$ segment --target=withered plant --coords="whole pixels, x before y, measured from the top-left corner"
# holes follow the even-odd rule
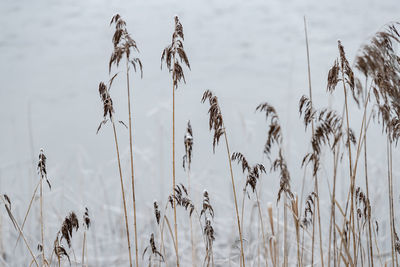
[[[279,171],[280,181],[280,186],[277,197],[277,205],[281,198],[282,192],[284,195],[284,247],[284,261],[283,265],[287,267],[288,253],[287,226],[287,199],[292,200],[294,196],[291,190],[290,181],[290,174],[287,165],[286,161],[283,155],[283,148],[282,144],[283,140],[282,131],[278,115],[274,107],[268,103],[266,102],[260,104],[256,107],[256,111],[265,112],[266,120],[269,121],[269,124],[267,136],[267,140],[264,147],[264,153],[271,162],[271,170],[275,171]],[[271,151],[274,144],[278,146],[278,156],[273,160],[271,160]],[[278,256],[275,263],[279,265],[279,253],[277,253]],[[279,248],[279,241],[278,246]]]
[[[310,105],[310,109],[313,110],[312,97],[312,91],[311,72],[310,55],[308,38],[307,25],[306,18],[304,15],[304,26],[305,38],[306,46],[307,58],[307,62],[309,93]],[[319,199],[317,196],[317,201],[318,223],[319,235],[320,247],[320,251],[321,263],[322,267],[324,266],[324,261],[322,245],[322,233],[320,215]],[[319,189],[317,173],[314,169],[314,176],[313,174],[314,182],[314,190],[316,193],[318,197],[319,194]],[[314,135],[314,123],[315,122],[311,121],[312,127],[312,135]],[[315,227],[313,222],[313,244],[314,242],[314,233],[315,233],[314,229]],[[313,245],[312,250],[315,249]],[[315,212],[314,215],[315,217]]]
[[[82,267],[85,266],[85,254],[87,253],[86,248],[86,233],[89,229],[91,224],[91,220],[89,216],[89,211],[87,207],[85,207],[85,211],[83,217],[83,222],[84,234],[82,248]]]
[[[24,241],[25,245],[27,248],[32,258],[31,264],[31,266],[34,262],[36,266],[39,267],[39,264],[26,238],[14,216],[11,209],[11,205],[12,203],[10,199],[7,194],[2,194],[1,196],[0,194],[0,199],[3,203],[9,217],[14,227],[18,232]]]
[[[245,267],[245,260],[243,242],[243,238],[240,220],[237,199],[236,195],[236,191],[232,166],[230,150],[225,127],[221,111],[219,104],[218,99],[210,90],[206,90],[203,95],[201,102],[204,103],[207,99],[210,106],[208,111],[209,115],[209,130],[214,131],[213,138],[213,151],[215,154],[215,147],[217,146],[222,135],[224,135],[228,160],[231,179],[232,188],[233,192],[236,216],[241,248],[241,256],[242,266]]]
[[[392,153],[392,145],[397,144],[400,134],[400,108],[399,104],[400,96],[400,66],[399,57],[397,53],[396,47],[400,42],[400,35],[397,29],[400,23],[392,23],[387,25],[381,30],[376,33],[366,44],[361,47],[359,55],[356,58],[356,68],[365,76],[365,90],[367,90],[367,83],[370,82],[367,99],[369,99],[369,93],[372,89],[374,95],[380,121],[387,136],[388,180],[388,191],[390,218],[391,245],[392,267],[398,262],[395,244],[395,235],[393,197]],[[366,175],[366,195],[369,200],[368,178]],[[370,240],[370,249],[371,261],[373,261],[372,252],[372,240]],[[368,223],[370,239],[371,239],[371,223],[369,219]],[[366,145],[364,142],[364,150],[366,158]]]
[[[123,181],[119,149],[118,142],[115,124],[113,103],[111,97],[109,93],[110,87],[112,84],[113,79],[111,79],[108,87],[102,82],[100,82],[99,87],[99,92],[101,100],[103,104],[103,120],[98,127],[97,132],[100,130],[102,125],[107,123],[109,119],[113,127],[114,139],[116,150],[118,166],[119,171],[121,191],[124,211],[125,224],[127,240],[129,257],[130,266],[132,266],[131,245],[130,243],[129,228],[127,211],[124,185]],[[122,120],[119,122],[123,124]]]
[[[149,240],[149,244],[144,250],[144,251],[142,256],[143,258],[147,251],[149,251],[149,256],[148,260],[149,264],[148,265],[149,267],[153,266],[152,264],[153,258],[158,257],[160,258],[159,261],[164,261],[164,257],[163,256],[158,250],[155,244],[154,238],[154,234],[152,233]]]
[[[302,115],[306,130],[311,124],[312,128],[311,147],[312,151],[306,154],[302,161],[302,167],[312,163],[312,171],[314,182],[314,188],[316,204],[316,212],[312,213],[313,217],[312,224],[312,252],[311,265],[314,261],[315,225],[317,213],[318,226],[320,235],[320,245],[321,265],[323,260],[322,241],[319,209],[318,184],[317,182],[318,178],[318,173],[320,166],[320,160],[323,146],[326,145],[332,150],[335,158],[337,146],[343,135],[342,130],[342,118],[335,111],[326,108],[319,110],[315,110],[312,105],[311,99],[305,96],[302,96],[299,102],[299,112],[301,117]],[[336,173],[334,173],[334,189],[332,195],[335,196],[336,177]],[[332,209],[334,209],[335,204],[333,199],[332,202]],[[354,141],[355,137],[351,134],[352,139],[350,140]]]
[[[213,243],[215,239],[214,232],[211,219],[215,218],[214,217],[214,211],[212,205],[211,206],[209,195],[207,190],[204,190],[203,197],[202,209],[200,213],[199,222],[200,220],[200,227],[201,225],[200,217],[204,217],[204,222],[205,222],[203,230],[203,233],[205,241],[206,254],[204,259],[203,266],[207,266],[207,267],[211,265],[214,266],[214,262]]]
[[[172,129],[173,127],[172,142],[173,151],[172,154],[172,164],[173,173],[172,190],[174,195],[175,189],[175,124],[175,91],[178,87],[179,82],[183,81],[186,82],[185,79],[183,69],[181,65],[182,63],[190,69],[190,64],[183,45],[184,37],[182,24],[180,23],[179,19],[176,15],[174,18],[175,22],[175,30],[172,36],[171,44],[169,45],[163,50],[161,58],[161,68],[164,61],[168,69],[172,76],[172,107],[173,111],[172,118]],[[174,220],[175,242],[179,252],[178,239],[178,234],[176,216],[176,209],[174,204]],[[177,266],[179,266],[179,255],[177,261]]]
[[[249,187],[251,188],[251,192],[255,194],[257,203],[259,219],[260,221],[262,235],[262,239],[264,251],[264,255],[266,266],[268,266],[267,260],[268,254],[266,244],[266,235],[265,237],[263,218],[260,205],[260,202],[256,186],[259,179],[262,173],[266,173],[265,167],[261,164],[257,164],[250,166],[247,160],[243,154],[239,152],[233,152],[231,159],[241,165],[243,174],[247,175],[246,176],[246,181],[245,185],[243,189],[242,212],[242,216],[241,221],[242,225],[242,229],[244,229],[243,225],[244,221],[244,205],[246,197],[246,192],[249,197],[248,188]]]
[[[346,225],[346,219],[348,208],[348,204],[350,204],[350,217],[349,221],[350,227],[349,226],[350,231],[345,231],[342,228],[342,233],[348,233],[352,236],[353,252],[353,259],[356,259],[356,242],[355,219],[354,199],[355,187],[355,168],[353,168],[353,162],[351,146],[353,140],[355,144],[355,138],[353,133],[350,128],[349,118],[348,97],[349,89],[355,102],[359,105],[359,101],[361,93],[356,86],[355,77],[354,73],[348,61],[341,41],[338,42],[339,57],[335,60],[333,65],[328,74],[328,80],[327,91],[333,94],[339,82],[341,82],[343,86],[344,96],[344,101],[346,125],[346,146],[348,150],[350,184],[349,189],[348,199],[346,203],[344,226]],[[350,241],[347,244],[347,250],[349,250]]]
[[[136,209],[135,187],[134,170],[133,147],[132,120],[133,116],[131,110],[130,80],[129,75],[130,66],[133,66],[135,73],[138,69],[141,73],[141,77],[143,76],[142,63],[139,58],[134,56],[134,54],[139,52],[135,41],[128,32],[126,27],[126,23],[118,13],[111,19],[110,25],[115,25],[115,31],[112,39],[114,50],[110,58],[109,65],[109,70],[110,74],[113,65],[119,66],[119,64],[123,57],[125,58],[126,76],[129,123],[128,125],[129,131],[130,163],[131,171],[132,199],[133,203],[134,219],[135,254],[135,261],[136,267],[138,267],[138,249],[137,232]],[[117,72],[114,77],[118,74]]]
[[[40,149],[38,165],[37,167],[38,173],[40,177],[40,214],[41,234],[41,245],[40,243],[42,258],[42,265],[45,265],[47,261],[45,257],[44,244],[44,226],[43,205],[43,180],[45,179],[50,189],[51,189],[51,186],[49,181],[47,177],[46,161],[47,159],[45,155],[44,154],[44,150]]]
[[[70,265],[71,265],[71,262],[70,257],[63,245],[63,239],[66,242],[68,249],[73,250],[72,245],[72,239],[74,231],[77,232],[79,228],[79,222],[75,213],[74,212],[70,212],[68,216],[66,216],[61,226],[60,230],[56,233],[56,238],[53,245],[53,252],[54,254],[57,258],[58,266],[61,266],[61,261],[63,257],[67,258]],[[75,257],[75,253],[73,251],[74,257]],[[50,264],[51,266],[51,262],[50,260]]]
[[[191,190],[190,173],[192,160],[193,150],[193,146],[194,142],[193,137],[193,132],[192,127],[190,121],[188,121],[187,126],[186,132],[184,136],[184,140],[185,154],[183,157],[183,166],[184,170],[186,170],[188,178],[188,193],[191,194]],[[192,261],[193,265],[196,265],[196,249],[195,245],[192,221],[192,217],[190,215],[189,219],[190,227],[190,233],[192,252]]]

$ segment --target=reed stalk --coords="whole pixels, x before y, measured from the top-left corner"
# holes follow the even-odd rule
[[[120,156],[118,142],[115,124],[113,116],[111,116],[111,120],[113,128],[114,138],[116,150],[118,165],[120,179],[120,183],[122,195],[122,199],[124,211],[124,215],[126,232],[128,248],[129,260],[130,267],[132,267],[132,262],[131,247],[129,231],[128,219],[126,203],[125,192],[123,181],[121,164],[120,161]]]
[[[314,191],[317,195],[317,204],[318,224],[319,234],[320,250],[321,266],[323,267],[324,265],[323,251],[322,240],[321,221],[320,216],[319,193],[319,191],[318,180],[317,173],[314,178]],[[311,107],[311,109],[313,109],[312,94],[311,75],[310,64],[310,59],[309,46],[307,28],[306,18],[304,15],[304,27],[306,43],[307,59],[308,80],[309,90],[309,95]],[[314,136],[315,131],[314,126],[314,120],[311,121],[312,127],[312,135]],[[313,221],[313,235],[312,239],[313,239],[312,243],[314,244],[314,220]],[[314,245],[313,245],[312,249],[314,250]],[[314,213],[314,217],[315,219],[315,211]],[[312,262],[313,264],[313,259]]]
[[[231,176],[231,181],[234,199],[235,209],[237,222],[239,235],[241,248],[241,258],[242,266],[245,267],[245,261],[244,252],[243,239],[241,226],[240,222],[238,206],[237,201],[235,185],[232,167],[231,157],[228,140],[224,123],[222,121],[222,127],[224,130],[224,135],[229,165],[230,174]]]
[[[134,169],[133,148],[132,122],[131,104],[130,97],[130,87],[129,72],[129,68],[128,64],[129,62],[129,58],[127,54],[126,61],[126,75],[127,87],[128,103],[129,125],[128,123],[129,133],[129,137],[130,159],[131,174],[132,196],[133,205],[134,217],[134,227],[135,249],[135,261],[136,267],[138,267],[139,266],[138,261],[138,251],[137,230],[136,209],[135,184]]]

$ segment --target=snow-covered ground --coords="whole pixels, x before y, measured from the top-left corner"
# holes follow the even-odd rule
[[[169,44],[173,28],[173,15],[178,14],[184,27],[186,51],[192,67],[191,71],[185,70],[187,85],[181,85],[176,93],[177,160],[179,168],[184,151],[183,138],[187,121],[191,120],[194,133],[194,154],[192,176],[193,198],[199,203],[204,188],[208,189],[216,210],[215,226],[216,230],[216,262],[222,267],[232,248],[225,246],[234,240],[235,229],[225,150],[219,148],[212,155],[212,138],[208,130],[207,106],[199,103],[204,90],[211,89],[219,98],[225,121],[232,151],[241,151],[253,162],[268,163],[262,152],[266,136],[266,123],[263,115],[254,113],[255,107],[266,100],[277,108],[283,127],[287,159],[292,175],[294,191],[299,192],[303,172],[300,168],[302,155],[307,151],[309,141],[298,115],[298,99],[308,91],[307,70],[303,17],[307,16],[311,58],[311,69],[314,101],[318,107],[343,103],[340,97],[328,97],[325,89],[328,71],[337,55],[337,40],[341,40],[351,62],[360,45],[387,22],[400,20],[400,6],[397,0],[282,1],[278,0],[182,1],[165,0],[131,1],[86,0],[42,1],[3,0],[0,4],[0,121],[0,192],[10,195],[18,220],[22,220],[34,186],[38,180],[35,169],[39,149],[43,147],[48,158],[49,176],[53,189],[45,194],[47,250],[51,246],[63,217],[72,209],[81,215],[85,206],[91,211],[94,228],[88,235],[88,259],[92,266],[124,265],[115,259],[126,260],[117,165],[111,128],[108,124],[96,136],[96,129],[102,118],[102,108],[98,92],[98,83],[109,79],[108,60],[112,50],[110,20],[115,13],[120,13],[127,22],[128,29],[138,45],[144,73],[142,81],[137,74],[133,79],[133,98],[135,162],[139,228],[141,253],[147,244],[153,225],[152,205],[154,198],[165,204],[171,183],[171,111],[172,96],[170,75],[165,69],[160,70],[161,51]],[[387,207],[386,195],[381,195],[386,188],[384,139],[379,137],[380,130],[375,127],[371,134],[376,142],[371,142],[370,156],[371,176],[381,188],[373,193],[372,202]],[[5,214],[1,209],[0,248],[7,252],[7,265],[0,260],[0,266],[20,266],[29,259],[22,243],[13,251],[16,234]],[[127,121],[125,80],[121,76],[111,91],[118,119]],[[275,175],[267,175],[262,182],[262,199],[264,204],[275,201],[279,182]],[[118,128],[127,188],[129,169],[128,131]],[[28,218],[26,232],[34,247],[39,238],[37,215]],[[327,190],[329,177],[329,163],[321,171],[325,175],[320,185]],[[186,184],[186,173],[180,167],[177,172],[178,181]],[[238,184],[242,179],[238,168],[234,168]],[[381,211],[384,232],[387,212]],[[181,225],[188,224],[182,212]],[[306,193],[312,190],[311,183],[307,183]],[[354,118],[360,115],[353,109]],[[360,124],[354,119],[354,128]],[[396,206],[400,200],[396,194]],[[74,240],[79,248],[80,240]],[[344,167],[343,176],[348,173]]]

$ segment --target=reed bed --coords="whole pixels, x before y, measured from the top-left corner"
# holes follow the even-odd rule
[[[264,114],[266,122],[257,126],[257,130],[265,133],[265,141],[257,163],[250,163],[248,155],[238,151],[232,153],[224,118],[232,114],[223,114],[220,99],[224,101],[225,95],[218,96],[210,90],[205,90],[199,102],[208,104],[208,125],[194,125],[188,120],[183,142],[184,153],[182,166],[187,175],[180,184],[176,176],[176,145],[175,140],[176,112],[186,112],[175,105],[175,92],[182,81],[186,83],[183,67],[191,68],[184,46],[183,26],[178,17],[174,17],[174,30],[170,44],[162,51],[161,64],[165,64],[172,78],[172,92],[171,189],[167,198],[148,204],[154,209],[147,221],[137,214],[144,214],[145,205],[136,195],[135,190],[147,190],[136,186],[133,141],[132,89],[131,68],[142,76],[142,63],[136,55],[139,51],[136,42],[128,32],[126,22],[117,13],[109,23],[116,28],[112,38],[113,49],[108,66],[110,77],[108,83],[100,82],[98,88],[103,110],[103,119],[98,127],[97,132],[107,123],[111,123],[116,154],[123,211],[120,215],[110,212],[104,215],[110,222],[111,233],[119,239],[126,239],[126,248],[112,260],[112,265],[127,266],[247,266],[399,266],[400,248],[396,202],[398,191],[393,155],[400,137],[400,56],[398,48],[400,44],[399,23],[388,24],[360,48],[354,60],[348,59],[343,42],[337,42],[337,57],[326,76],[328,95],[343,93],[342,110],[313,103],[309,45],[306,18],[304,22],[309,91],[299,99],[298,112],[308,137],[309,148],[297,163],[305,169],[301,189],[291,185],[295,176],[291,175],[284,138],[285,134],[277,109],[268,101],[254,106],[254,112]],[[28,260],[24,264],[30,266],[103,266],[104,261],[88,241],[89,236],[96,233],[87,207],[81,210],[82,220],[73,210],[60,218],[57,224],[58,230],[51,233],[45,229],[50,222],[47,216],[54,211],[45,208],[44,203],[52,189],[48,176],[48,161],[41,148],[37,165],[39,179],[22,220],[15,213],[9,194],[0,194],[0,200],[3,206],[2,212],[15,230],[16,246],[21,238]],[[229,181],[231,197],[219,196],[201,188],[193,188],[198,184],[193,182],[192,163],[196,161],[195,130],[207,127],[212,134],[212,150],[215,155],[220,152],[218,146],[222,141],[227,158],[225,179]],[[368,130],[371,123],[380,125],[385,142],[381,146],[386,156],[387,176],[379,182],[386,187],[387,207],[374,206],[371,197],[371,174],[368,162]],[[110,90],[121,72],[110,73],[119,68],[121,61],[125,63],[128,115],[128,126],[117,118]],[[125,166],[120,154],[117,131],[119,125],[129,132],[129,167]],[[227,234],[228,225],[219,225],[217,201],[232,209],[230,221],[234,222],[235,228]],[[26,225],[35,223],[29,215],[38,211],[38,234],[27,234]],[[260,184],[272,177],[278,177],[278,188],[268,187],[268,192]],[[381,219],[389,222],[387,238],[382,242],[380,224]],[[356,106],[362,114],[361,121],[353,120],[351,111]],[[10,265],[12,261],[0,250],[1,263]],[[129,170],[131,192],[126,187],[125,168]],[[3,245],[1,227],[8,222],[0,217],[0,249]],[[221,243],[230,248],[228,255],[225,248],[216,245],[217,239],[226,239]],[[338,182],[343,185],[344,199],[338,196]],[[312,191],[304,192],[304,183],[312,183]],[[328,188],[321,191],[321,180],[328,180]],[[338,172],[345,170],[345,181],[339,181]],[[378,218],[383,208],[387,210],[386,218]],[[131,252],[131,237],[133,237],[135,253]],[[126,199],[132,195],[132,209]],[[129,230],[131,223],[133,219],[133,236]],[[232,136],[236,134],[233,128],[228,130]],[[108,250],[98,242],[101,249]],[[45,181],[49,189],[43,186]]]

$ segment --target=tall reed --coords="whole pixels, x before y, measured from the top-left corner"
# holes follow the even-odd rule
[[[215,148],[218,144],[220,139],[222,135],[224,135],[228,160],[232,186],[237,223],[239,236],[240,239],[241,251],[240,250],[241,255],[240,260],[243,267],[245,267],[245,260],[243,242],[243,238],[241,226],[240,221],[238,205],[237,201],[236,190],[233,173],[232,166],[230,150],[225,127],[223,119],[221,110],[219,104],[218,99],[210,90],[206,90],[203,95],[201,102],[203,103],[208,99],[210,107],[208,112],[209,114],[209,130],[214,131],[213,142],[213,151],[215,154]]]
[[[109,84],[110,84],[108,88],[103,82],[100,82],[99,87],[99,92],[101,100],[103,104],[103,121],[99,125],[97,132],[100,130],[102,125],[107,123],[108,120],[110,120],[112,124],[113,129],[114,139],[116,150],[120,181],[121,191],[122,195],[122,199],[124,211],[125,225],[127,240],[129,259],[130,266],[132,267],[131,245],[130,242],[129,230],[128,217],[126,203],[125,192],[122,174],[122,170],[121,166],[119,149],[117,136],[114,117],[114,112],[113,103],[111,97],[109,93],[110,87],[112,83],[111,79]],[[124,123],[120,121],[122,124]]]
[[[173,131],[172,136],[172,181],[172,191],[175,195],[175,187],[176,183],[175,174],[175,91],[178,87],[178,83],[182,80],[185,82],[184,72],[180,62],[183,62],[190,70],[190,64],[184,49],[183,45],[184,37],[182,24],[180,23],[179,19],[176,15],[174,18],[175,22],[175,30],[172,35],[172,39],[171,44],[166,47],[163,51],[161,58],[161,64],[164,60],[169,72],[172,74],[172,107],[173,111],[172,116],[172,127]],[[178,232],[176,214],[176,205],[174,205],[174,227],[176,248],[178,257],[177,260],[177,266],[179,266],[179,255],[178,236]]]
[[[42,263],[43,267],[45,265],[47,261],[45,256],[44,241],[45,240],[44,233],[44,225],[43,204],[43,180],[45,179],[50,189],[51,189],[51,186],[49,181],[47,177],[46,161],[47,159],[45,155],[44,154],[44,150],[40,148],[39,159],[37,169],[40,176],[40,215],[41,235],[41,244],[40,244],[42,259]]]
[[[186,170],[188,179],[188,194],[191,194],[191,186],[190,175],[192,158],[193,152],[192,153],[193,147],[193,132],[190,121],[188,121],[187,126],[186,133],[184,137],[184,140],[185,154],[183,157],[183,168]],[[190,236],[192,251],[192,265],[196,267],[196,249],[194,237],[192,221],[192,217],[190,215],[189,219],[190,227]]]
[[[112,65],[119,65],[121,59],[125,55],[126,78],[128,106],[128,110],[129,124],[128,122],[129,134],[130,162],[131,172],[132,197],[134,216],[134,227],[135,249],[135,265],[138,267],[138,250],[137,231],[136,208],[135,185],[134,170],[133,147],[132,120],[131,104],[130,85],[129,72],[131,64],[135,72],[138,68],[143,77],[142,64],[139,58],[132,56],[132,53],[139,52],[135,40],[132,39],[126,28],[126,23],[118,13],[111,19],[110,25],[115,24],[115,31],[112,40],[114,46],[114,50],[110,58],[109,65],[109,72],[111,72]]]
[[[264,148],[264,153],[270,161],[271,165],[271,170],[275,171],[279,171],[280,181],[280,185],[276,200],[277,206],[281,200],[282,192],[284,195],[283,205],[284,213],[284,242],[283,246],[284,250],[284,260],[283,265],[286,266],[288,265],[288,250],[287,227],[287,208],[288,204],[287,202],[293,199],[294,195],[291,190],[290,179],[290,175],[286,160],[284,156],[283,147],[282,143],[283,141],[282,131],[278,114],[273,106],[266,102],[260,104],[256,107],[256,111],[265,112],[266,119],[269,123],[267,138]],[[277,144],[278,154],[276,158],[272,160],[271,155],[272,149],[274,144]],[[277,255],[277,263],[279,266],[279,252]],[[278,233],[279,231],[279,222],[278,224]],[[279,214],[279,208],[277,213]],[[279,215],[277,216],[279,219]]]
[[[321,225],[320,212],[319,197],[319,193],[318,178],[317,173],[315,173],[314,180],[314,190],[317,196],[316,200],[317,202],[318,225],[319,233],[320,250],[321,266],[323,267],[324,265],[323,249],[322,244],[322,234]],[[306,18],[304,15],[304,23],[305,39],[306,43],[307,61],[308,80],[309,90],[309,94],[311,109],[313,108],[312,99],[312,88],[311,77],[310,58],[309,47],[308,36]],[[312,129],[312,135],[314,135],[314,122],[312,119],[311,123]],[[314,232],[315,224],[313,220],[313,222],[313,241],[314,239]],[[315,218],[315,214],[314,212],[314,216]],[[311,248],[314,249],[314,247]]]
[[[91,224],[91,220],[89,216],[89,211],[87,207],[85,208],[85,212],[83,216],[83,220],[84,234],[82,246],[82,267],[87,266],[86,264],[85,266],[85,256],[87,252],[86,245],[87,247],[86,240],[86,234],[89,229]]]

